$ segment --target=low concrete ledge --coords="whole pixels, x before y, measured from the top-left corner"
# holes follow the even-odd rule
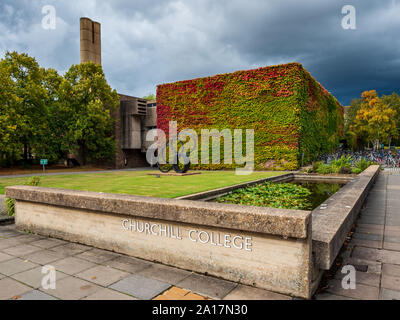
[[[168,199],[92,192],[24,186],[6,187],[6,196],[19,201],[38,203],[78,209],[82,209],[111,214],[118,214],[185,223],[232,229],[301,239],[308,238],[308,227],[311,217],[311,212],[306,211],[256,207],[195,201],[185,201],[174,199]]]
[[[270,177],[252,181],[239,184],[207,191],[193,194],[176,198],[178,200],[199,200],[206,201],[213,198],[222,196],[234,190],[251,186],[263,183],[270,182],[286,182],[294,179],[295,174],[293,173],[286,174]]]
[[[175,200],[110,194],[21,186],[6,188],[7,197],[16,199],[16,226],[18,230],[29,230],[34,233],[84,244],[201,273],[205,273],[229,280],[297,297],[311,298],[312,267],[311,262],[311,212],[221,204],[196,201]]]
[[[316,263],[319,268],[325,270],[329,270],[334,262],[343,245],[348,233],[350,230],[361,209],[361,207],[366,198],[380,171],[380,167],[375,165],[370,167],[356,177],[340,190],[331,197],[324,203],[328,205],[325,209],[318,208],[313,211],[312,216],[312,236],[313,242],[312,246],[316,259]]]

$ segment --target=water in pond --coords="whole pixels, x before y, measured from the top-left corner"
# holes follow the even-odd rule
[[[314,209],[318,207],[339,190],[346,184],[344,183],[334,183],[326,182],[296,181],[288,182],[294,184],[307,188],[311,193],[310,200],[312,204],[312,208]]]

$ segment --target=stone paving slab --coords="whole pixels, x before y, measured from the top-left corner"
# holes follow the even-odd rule
[[[333,294],[337,295],[351,298],[359,300],[377,300],[379,297],[379,291],[380,293],[379,287],[375,287],[361,284],[357,283],[355,291],[351,289],[345,290],[342,286],[342,281],[336,280],[331,280],[329,283],[329,287],[326,291]]]
[[[10,278],[4,278],[0,280],[0,300],[4,300],[11,299],[15,297],[19,296],[32,290],[33,289],[17,281]]]
[[[65,300],[76,300],[84,298],[93,294],[103,288],[99,286],[84,280],[69,276],[57,281],[55,290],[51,289],[47,289],[40,288],[40,291],[60,299]]]
[[[125,293],[143,300],[148,300],[152,299],[168,289],[172,286],[167,283],[152,279],[147,278],[139,275],[132,275],[110,286],[110,288],[120,292]]]
[[[34,252],[40,251],[42,249],[41,248],[29,245],[30,244],[22,244],[12,247],[8,248],[3,250],[3,253],[9,254],[18,257],[22,257]]]
[[[384,273],[382,276],[381,285],[382,288],[393,290],[397,290],[400,291],[400,277],[396,277],[388,275]]]
[[[149,267],[137,273],[140,275],[174,285],[186,278],[192,274],[192,272],[184,270],[166,266],[159,264],[153,264]]]
[[[184,289],[176,287],[172,287],[166,291],[162,294],[153,299],[154,300],[182,300],[212,300],[212,299],[199,295]]]
[[[51,251],[58,252],[63,254],[66,256],[73,256],[82,253],[86,251],[92,250],[92,248],[87,246],[73,243],[69,243],[64,245],[59,245],[55,247],[48,249]]]
[[[380,285],[380,278],[381,278],[379,274],[373,273],[361,272],[357,271],[356,274],[356,283],[358,284],[362,284],[374,287],[379,287]],[[346,275],[347,274],[337,273],[334,278],[341,281]]]
[[[10,255],[0,252],[0,263],[5,261],[13,259],[14,257]]]
[[[36,290],[34,290],[27,293],[21,295],[20,298],[14,299],[17,300],[28,300],[32,301],[51,300],[58,300],[58,299],[43,292]]]
[[[141,271],[152,266],[154,264],[153,263],[132,257],[124,256],[122,256],[107,262],[107,265],[114,268],[124,271],[132,273],[136,273]]]
[[[243,285],[238,285],[237,287],[226,296],[225,296],[223,300],[292,300],[290,297],[283,295],[256,288]]]
[[[191,291],[196,292],[214,299],[222,299],[232,291],[238,284],[232,282],[220,279],[212,278],[197,274],[193,274],[186,278],[177,284],[177,286]]]
[[[104,250],[98,249],[91,249],[93,250],[86,251],[80,254],[76,255],[76,257],[95,263],[100,264],[105,262],[117,258],[115,257],[120,257],[121,255],[116,253]]]
[[[24,271],[32,269],[38,266],[37,264],[30,262],[26,260],[23,260],[19,258],[13,258],[15,259],[5,261],[1,263],[0,264],[0,274],[7,275],[5,276],[10,276]]]
[[[318,295],[317,294],[316,300],[332,300],[336,301],[343,300],[357,300],[349,297],[341,296],[327,293],[323,293]]]
[[[64,259],[62,259],[52,264],[56,269],[64,273],[71,275],[73,275],[93,267],[95,264],[91,262],[79,258],[73,257],[68,257]]]
[[[380,296],[380,300],[400,300],[400,291],[396,291],[383,288],[381,291]]]
[[[42,266],[40,266],[33,269],[19,273],[12,275],[11,278],[20,282],[28,285],[33,288],[37,289],[41,287],[42,285],[42,280],[44,276],[42,272]],[[68,276],[68,275],[65,274],[61,272],[56,271],[56,281],[60,280]]]
[[[383,264],[382,267],[382,274],[385,275],[397,277],[400,277],[400,265],[387,264]],[[400,291],[400,288],[399,289]]]
[[[56,239],[40,239],[42,240],[38,240],[31,243],[31,245],[39,247],[43,249],[48,249],[59,246],[62,244],[66,244],[67,242],[62,240]]]
[[[38,264],[45,265],[56,261],[61,259],[65,257],[65,255],[61,253],[53,251],[45,250],[41,250],[36,252],[25,255],[22,256],[22,258]]]
[[[382,249],[383,247],[383,241],[375,241],[359,239],[352,239],[351,244],[355,246],[361,246],[371,248]]]
[[[383,244],[383,248],[389,250],[396,251],[400,251],[400,244],[398,243],[394,243],[386,242],[386,240]]]
[[[75,275],[77,277],[94,283],[103,286],[108,286],[130,275],[129,273],[108,267],[100,265],[84,271]]]
[[[121,293],[120,292],[105,288],[102,289],[87,297],[81,300],[137,300],[137,299],[131,296]]]

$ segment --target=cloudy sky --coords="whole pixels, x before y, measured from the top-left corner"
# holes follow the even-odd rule
[[[379,94],[387,94],[395,91],[400,93],[400,0],[300,0],[93,0],[44,0],[0,0],[0,58],[8,50],[28,53],[36,58],[42,66],[55,68],[62,74],[73,64],[79,63],[79,17],[86,16],[102,23],[103,66],[110,84],[121,93],[137,96],[143,96],[154,92],[157,84],[295,61],[303,64],[307,70],[346,106],[352,98],[359,97],[362,91],[375,88]],[[353,5],[356,9],[356,30],[346,30],[342,28],[342,8],[346,5]],[[42,27],[42,8],[46,5],[53,5],[56,10],[56,30],[47,30]]]

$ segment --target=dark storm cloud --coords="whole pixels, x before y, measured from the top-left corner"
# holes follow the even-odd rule
[[[0,7],[0,55],[7,50],[25,51],[36,57],[43,66],[55,68],[61,72],[67,70],[71,64],[79,62],[79,17],[87,16],[102,23],[103,65],[109,81],[119,92],[140,96],[154,91],[157,84],[263,66],[295,61],[302,63],[306,69],[344,104],[348,104],[351,99],[359,96],[363,90],[376,89],[382,94],[397,91],[400,78],[400,18],[400,4],[393,0],[374,1],[370,0],[334,1],[306,0],[248,0],[183,0],[179,1],[141,0],[30,1],[18,0],[2,0]],[[57,11],[57,30],[41,29],[42,7],[48,4],[54,5]],[[355,6],[357,13],[357,30],[345,30],[341,27],[342,7],[348,4]]]

